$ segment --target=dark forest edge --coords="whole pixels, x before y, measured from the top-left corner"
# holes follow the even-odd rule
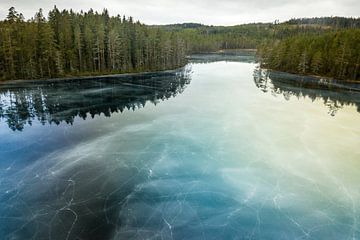
[[[359,64],[360,58],[360,18],[329,17],[294,19],[281,23],[277,20],[273,23],[255,23],[232,26],[210,26],[194,23],[190,23],[166,25],[145,25],[128,17],[118,15],[113,18],[105,8],[102,13],[92,11],[76,13],[71,10],[60,10],[55,7],[45,19],[41,10],[32,19],[25,21],[23,16],[10,7],[6,20],[0,22],[0,80],[22,79],[57,78],[76,76],[89,76],[128,73],[149,72],[173,69],[184,66],[187,62],[187,56],[196,53],[207,53],[230,49],[258,49],[257,56],[263,67],[286,72],[307,75],[317,75],[344,80],[359,80],[360,74]]]
[[[332,32],[326,33],[319,35],[305,35],[287,38],[283,40],[273,41],[260,45],[258,49],[258,54],[263,67],[285,72],[294,73],[304,75],[313,75],[334,78],[340,80],[351,80],[360,81],[360,29],[343,29]]]
[[[0,37],[1,41],[0,58],[0,79],[23,79],[54,78],[72,76],[113,74],[139,72],[148,72],[175,69],[186,64],[184,42],[176,32],[168,32],[159,28],[150,28],[139,22],[135,22],[132,17],[111,17],[106,9],[101,14],[93,11],[76,13],[72,11],[54,9],[49,12],[48,18],[44,17],[41,9],[36,13],[34,18],[27,21],[13,8],[9,8],[9,13],[5,21],[0,22]]]

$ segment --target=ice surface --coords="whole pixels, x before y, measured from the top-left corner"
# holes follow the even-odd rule
[[[8,85],[1,94],[2,112],[0,128],[0,239],[277,239],[360,239],[360,171],[359,124],[360,116],[355,107],[357,95],[347,96],[320,91],[307,94],[307,90],[278,85],[272,82],[265,84],[253,78],[256,63],[240,62],[212,62],[205,64],[192,63],[191,79],[180,77],[148,78],[141,83],[127,84],[99,79],[85,83],[79,82],[77,88],[64,87],[63,83],[54,88],[31,83],[22,88]],[[347,99],[334,117],[328,114],[328,106],[323,104],[327,95],[333,101]],[[106,109],[121,109],[127,98],[129,104],[152,101],[155,96],[156,103],[117,112],[112,110],[106,118]],[[21,120],[21,129],[6,120],[10,117]],[[162,88],[148,89],[155,83]],[[95,118],[81,119],[94,113]]]

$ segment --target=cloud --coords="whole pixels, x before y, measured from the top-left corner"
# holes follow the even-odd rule
[[[188,22],[196,22],[215,25],[232,25],[253,22],[271,22],[277,19],[282,21],[296,17],[333,16],[346,16],[359,17],[360,7],[360,1],[356,0],[322,0],[318,1],[308,0],[299,0],[295,1],[283,0],[275,0],[271,1],[265,0],[203,0],[184,0],[180,1],[176,0],[112,0],[105,1],[93,0],[40,0],[36,1],[20,0],[2,0],[0,4],[0,18],[6,17],[8,7],[13,6],[27,18],[32,17],[39,8],[43,8],[46,13],[55,5],[62,9],[87,10],[90,8],[101,12],[103,8],[108,8],[112,16],[117,14],[131,16],[147,24],[162,24]]]

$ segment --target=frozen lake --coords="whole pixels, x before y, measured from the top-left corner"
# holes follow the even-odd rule
[[[360,93],[302,88],[263,75],[250,55],[238,56],[196,55],[184,69],[162,73],[76,80],[32,82],[0,85],[0,239],[266,239],[360,239]]]

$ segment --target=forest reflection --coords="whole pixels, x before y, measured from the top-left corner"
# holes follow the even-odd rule
[[[22,131],[26,125],[31,125],[36,119],[42,124],[60,124],[62,121],[72,125],[76,116],[85,119],[90,116],[94,119],[94,116],[103,114],[109,117],[113,113],[118,112],[122,112],[127,109],[134,110],[144,107],[147,102],[155,104],[175,96],[182,93],[191,80],[191,69],[188,67],[173,71],[155,73],[135,74],[99,77],[79,79],[36,81],[25,81],[18,84],[13,83],[0,85],[0,119],[7,124],[9,128],[15,131]]]
[[[262,68],[256,68],[254,72],[254,81],[256,86],[264,93],[270,93],[275,96],[282,95],[285,100],[289,100],[293,96],[299,99],[304,98],[308,98],[313,101],[322,101],[328,109],[328,113],[332,116],[335,116],[339,110],[346,106],[355,106],[360,114],[360,88],[359,84],[351,83],[346,84],[344,83],[339,84],[335,82],[331,84],[320,82],[314,77],[303,76],[261,69]]]

